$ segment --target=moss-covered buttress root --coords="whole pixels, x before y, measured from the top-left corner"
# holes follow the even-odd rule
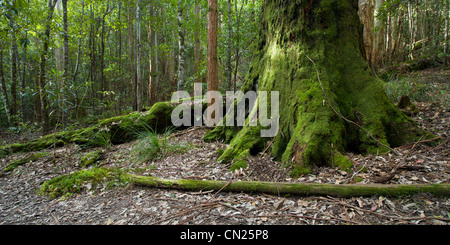
[[[135,175],[123,175],[123,177],[137,185],[155,188],[165,188],[192,191],[208,190],[233,192],[264,193],[278,195],[282,194],[303,195],[324,195],[348,197],[355,196],[372,196],[376,195],[383,196],[398,196],[411,195],[421,193],[429,193],[438,196],[450,196],[450,185],[446,184],[412,185],[397,185],[391,184],[387,185],[377,184],[347,184],[337,185],[333,184],[297,183],[264,182],[256,181],[243,181],[233,182],[210,180],[193,180],[179,179],[177,180]]]

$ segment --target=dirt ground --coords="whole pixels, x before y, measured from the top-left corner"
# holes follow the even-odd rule
[[[366,224],[385,225],[411,224],[418,225],[450,225],[450,199],[426,194],[389,198],[381,196],[344,198],[325,196],[280,196],[254,193],[192,192],[148,188],[130,185],[120,188],[100,188],[98,192],[86,191],[66,198],[52,199],[37,195],[37,191],[43,182],[58,176],[80,170],[78,163],[84,152],[75,145],[69,145],[63,148],[47,149],[48,156],[21,166],[0,178],[0,224],[32,224],[139,225],[177,225],[184,224],[207,225],[356,225]],[[249,159],[248,168],[230,173],[228,165],[217,162],[217,149],[227,147],[223,142],[206,143],[201,139],[208,129],[202,128],[193,128],[175,133],[170,139],[175,142],[187,142],[192,145],[186,153],[170,155],[158,160],[142,163],[136,162],[133,157],[132,149],[136,141],[104,149],[104,157],[97,165],[104,167],[139,168],[143,169],[140,174],[166,178],[203,179],[234,181],[247,180],[312,183],[328,183],[337,184],[352,183],[357,179],[363,183],[410,184],[450,183],[449,144],[450,115],[447,98],[443,101],[416,102],[420,112],[412,118],[422,127],[437,135],[442,142],[432,147],[421,141],[396,148],[403,155],[369,155],[347,154],[354,163],[353,171],[349,173],[330,167],[316,168],[312,174],[294,178],[290,177],[280,163],[272,160],[268,154],[253,156]],[[447,86],[449,76],[448,71],[435,80],[436,73],[425,72],[418,74],[428,82],[436,82],[437,86]],[[24,153],[0,159],[0,170],[14,160],[28,155]]]

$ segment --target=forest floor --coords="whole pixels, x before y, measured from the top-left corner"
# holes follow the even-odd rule
[[[78,163],[84,152],[75,145],[67,145],[66,147],[46,150],[47,156],[21,166],[0,178],[0,224],[81,224],[114,225],[132,224],[139,225],[161,224],[166,225],[185,224],[208,225],[286,225],[303,224],[307,225],[330,224],[380,224],[387,225],[402,224],[441,225],[450,224],[450,199],[424,194],[391,198],[380,196],[344,198],[325,196],[282,196],[252,193],[194,192],[149,188],[129,185],[125,187],[101,188],[96,191],[85,191],[68,197],[53,199],[36,194],[42,183],[58,176],[80,170]],[[173,179],[205,179],[230,181],[249,180],[313,183],[330,183],[335,184],[352,183],[357,179],[363,183],[406,184],[450,183],[449,145],[450,111],[448,103],[450,71],[432,69],[410,74],[409,78],[435,88],[429,93],[440,93],[439,99],[415,103],[421,112],[412,117],[422,127],[440,137],[442,141],[439,145],[429,146],[422,141],[396,148],[402,155],[369,155],[347,154],[354,163],[353,172],[347,172],[331,167],[316,168],[313,174],[291,178],[278,162],[272,160],[268,154],[260,154],[249,159],[248,168],[230,173],[228,165],[217,162],[217,149],[227,147],[223,142],[207,143],[201,139],[208,129],[202,128],[193,128],[177,132],[169,137],[170,141],[187,143],[191,146],[185,153],[169,155],[153,161],[141,163],[135,161],[132,151],[136,141],[103,149],[103,158],[97,165],[104,167],[139,168],[140,174]],[[28,155],[23,153],[0,159],[0,170],[13,160]],[[16,142],[19,136],[9,138]]]

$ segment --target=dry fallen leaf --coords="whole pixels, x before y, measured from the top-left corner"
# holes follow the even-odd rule
[[[363,201],[359,199],[357,199],[358,204],[361,209],[364,205],[363,206]]]
[[[111,225],[113,221],[111,218],[108,218],[106,224],[107,225]]]

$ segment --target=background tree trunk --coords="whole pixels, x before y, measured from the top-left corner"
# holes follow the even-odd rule
[[[193,57],[194,63],[194,67],[193,71],[195,75],[194,82],[195,83],[201,83],[202,81],[200,72],[200,67],[202,59],[201,35],[201,28],[203,25],[203,23],[201,15],[201,1],[197,0],[196,1],[194,7],[194,14],[196,22],[196,25],[199,27],[195,29],[194,34],[194,52]]]
[[[179,45],[178,62],[178,76],[177,89],[179,90],[183,90],[185,77],[185,63],[184,58],[185,52],[185,35],[184,30],[182,26],[183,17],[183,13],[184,9],[182,0],[178,0],[178,41]]]
[[[50,131],[51,128],[48,107],[49,106],[46,93],[46,70],[47,54],[49,46],[50,39],[51,25],[51,21],[53,17],[53,14],[57,0],[49,0],[48,3],[47,16],[46,23],[46,27],[44,35],[43,46],[42,50],[40,68],[39,87],[41,99],[41,108],[43,128],[43,132],[44,134]]]
[[[0,50],[0,82],[2,93],[2,102],[4,106],[7,122],[8,125],[10,125],[10,109],[9,99],[7,91],[6,83],[4,78],[3,67],[3,47],[1,47]]]
[[[232,13],[231,0],[228,0],[228,44],[227,63],[227,77],[226,86],[223,86],[230,90],[232,87],[232,76],[233,72],[232,65],[232,45],[233,41],[232,24]],[[237,53],[236,56],[238,55]]]
[[[9,21],[11,32],[11,44],[12,42],[11,51],[11,94],[12,98],[11,109],[11,115],[13,116],[17,114],[18,113],[17,96],[17,82],[19,77],[18,74],[19,69],[18,64],[18,50],[16,36],[15,32],[16,32],[14,17],[15,14],[12,14],[9,19]]]
[[[217,45],[217,35],[218,19],[217,0],[208,0],[208,22],[207,61],[207,91],[218,91],[218,68]],[[218,111],[218,109],[215,105],[219,105],[215,103],[214,99],[208,99],[209,103],[208,104],[207,113],[211,115],[211,119],[216,119],[215,118],[215,111]],[[208,126],[213,126],[213,123],[207,122]],[[216,121],[212,120],[210,121]]]
[[[63,64],[64,69],[63,80],[63,100],[66,95],[66,86],[68,86],[68,81],[70,77],[69,70],[69,43],[68,22],[68,13],[67,4],[68,0],[62,0],[63,14],[63,37],[64,41],[63,50],[63,60],[64,66]],[[67,121],[67,116],[66,112],[67,108],[64,108],[61,119],[63,124]]]
[[[150,43],[151,49],[150,47],[149,58],[149,96],[150,106],[151,106],[156,103],[157,99],[156,98],[157,83],[158,83],[156,74],[157,72],[156,49],[157,41],[157,37],[156,33],[155,28],[152,28],[152,24],[148,24],[148,39]],[[155,13],[155,9],[153,9],[153,14]],[[152,42],[151,40],[153,40],[153,44]]]
[[[141,81],[141,41],[140,14],[140,1],[138,0],[136,3],[136,55],[136,108],[138,111],[140,110],[142,105],[141,96],[142,91],[141,86],[142,82]]]
[[[444,63],[445,67],[448,67],[449,63],[448,50],[449,39],[448,35],[449,29],[449,15],[448,17],[449,9],[449,1],[446,1],[446,14],[444,15],[445,21],[445,26],[444,41],[445,39],[444,48]]]
[[[214,140],[222,138],[231,142],[219,159],[225,162],[231,162],[245,168],[246,157],[266,149],[270,143],[272,156],[281,161],[285,167],[289,166],[294,176],[311,172],[314,165],[332,165],[347,168],[352,164],[343,154],[348,151],[363,153],[385,151],[392,147],[416,140],[427,133],[415,127],[413,121],[402,113],[387,97],[380,81],[372,76],[363,54],[362,27],[357,14],[358,0],[304,1],[297,0],[288,2],[266,1],[263,7],[265,13],[260,22],[260,35],[256,51],[241,91],[279,91],[279,132],[274,139],[261,137],[261,130],[267,128],[260,125],[251,127],[247,123],[242,129],[234,127],[217,127],[205,136],[204,140]],[[271,110],[269,101],[267,111]]]

